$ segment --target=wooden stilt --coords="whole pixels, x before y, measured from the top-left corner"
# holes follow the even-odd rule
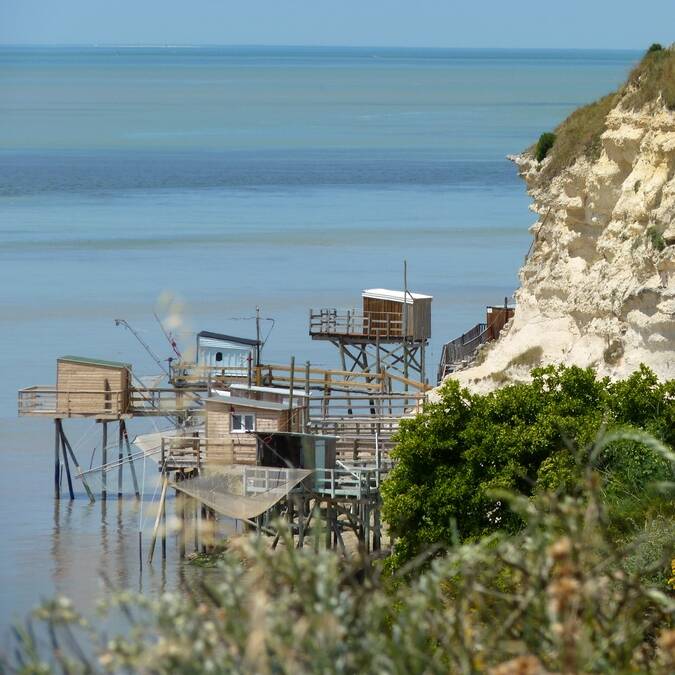
[[[140,492],[135,467],[134,460],[132,454],[126,423],[122,420],[121,422],[122,426],[128,460],[133,482],[135,494],[137,499],[140,499]]]
[[[372,551],[379,551],[381,548],[381,530],[380,507],[379,499],[374,505],[373,514],[373,544]]]
[[[120,419],[118,426],[118,468],[117,495],[118,499],[121,499],[123,495],[122,487],[123,485],[123,429],[122,422]]]
[[[207,532],[209,525],[208,520],[207,511],[206,507],[202,504],[201,509],[201,521],[202,525],[201,530],[201,543],[202,541],[201,549],[202,553],[206,553],[206,544]]]
[[[195,553],[199,553],[199,532],[200,528],[199,517],[199,502],[194,500],[194,549]]]
[[[107,422],[102,420],[102,477],[101,475],[102,486],[101,499],[105,501],[107,498],[107,444],[108,440],[107,435]]]
[[[55,428],[55,453],[54,458],[55,462],[54,467],[54,480],[55,498],[60,499],[60,429],[61,420],[57,418],[54,420]]]
[[[162,560],[166,560],[167,554],[166,542],[167,538],[166,512],[166,508],[162,508],[162,540],[161,544],[162,552]]]
[[[150,564],[152,563],[157,535],[162,517],[162,513],[164,509],[165,502],[168,485],[168,477],[165,474],[161,490],[158,510],[155,521],[150,548],[148,562]]]
[[[179,510],[180,527],[179,538],[179,551],[181,559],[185,558],[186,554],[186,508],[184,494],[177,494],[177,506]]]
[[[62,453],[64,462],[64,467],[67,479],[68,486],[70,499],[74,500],[75,496],[74,495],[72,480],[68,458],[66,448],[64,444],[61,444]]]
[[[78,477],[82,478],[83,485],[91,503],[95,503],[95,499],[93,493],[90,488],[69,442],[63,430],[62,425],[59,425],[60,435],[62,444],[65,446],[76,470]]]

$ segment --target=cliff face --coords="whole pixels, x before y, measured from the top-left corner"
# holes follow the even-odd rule
[[[513,320],[501,338],[478,355],[476,366],[452,375],[474,390],[488,390],[506,382],[526,379],[531,368],[540,364],[561,363],[595,367],[600,374],[622,379],[644,362],[662,378],[675,378],[675,114],[659,96],[635,109],[625,104],[629,97],[635,98],[635,83],[613,97],[592,151],[586,152],[552,174],[556,153],[538,163],[531,150],[514,159],[533,199],[532,209],[539,217],[531,228],[535,240],[520,274],[521,286],[516,295],[517,308]]]

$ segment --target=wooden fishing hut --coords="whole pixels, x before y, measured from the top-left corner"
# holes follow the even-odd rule
[[[203,386],[215,382],[247,381],[251,379],[259,363],[261,342],[257,340],[208,331],[200,331],[196,337],[196,356],[194,362],[172,362],[170,381],[176,386]]]
[[[137,496],[139,492],[126,425],[126,420],[133,415],[131,372],[131,364],[87,357],[67,355],[57,359],[56,386],[30,386],[19,391],[18,408],[19,416],[46,416],[55,419],[55,455],[54,480],[56,497],[60,498],[62,470],[66,477],[71,500],[74,496],[70,464],[71,460],[81,478],[90,500],[94,501],[93,494],[87,483],[63,427],[63,420],[69,418],[90,418],[102,425],[102,465],[107,465],[108,435],[108,424],[116,421],[118,425],[118,497],[122,492],[122,476],[123,452],[125,445]],[[107,498],[106,472],[102,471],[102,500]]]
[[[180,436],[173,435],[162,438],[162,453],[161,466],[169,471],[211,464],[247,464],[252,465],[256,463],[256,440],[251,434],[257,431],[271,432],[286,431],[303,431],[307,423],[309,394],[302,391],[288,389],[250,385],[234,382],[226,390],[212,389],[204,404],[204,435]]]
[[[420,382],[426,382],[425,351],[431,336],[431,310],[432,296],[411,292],[407,290],[393,290],[382,288],[371,288],[363,291],[361,308],[347,309],[325,308],[309,311],[309,332],[312,339],[328,341],[338,348],[343,370],[380,373],[382,369],[399,372],[406,378],[416,373]]]

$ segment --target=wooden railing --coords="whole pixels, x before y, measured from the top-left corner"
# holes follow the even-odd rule
[[[312,396],[308,402],[310,420],[337,418],[392,418],[397,419],[404,416],[414,414],[425,400],[425,393],[411,392],[406,394],[401,393],[373,394],[334,394],[327,396]]]
[[[112,418],[128,415],[143,416],[159,416],[176,414],[200,408],[202,404],[199,392],[186,389],[132,387],[126,390],[58,390],[53,386],[38,385],[18,390],[18,415],[23,416],[34,416],[69,417],[78,416]]]
[[[380,478],[379,471],[375,469],[347,468],[338,468],[334,469],[324,468],[314,469],[314,489],[319,493],[333,498],[347,496],[361,498],[367,497],[378,489]]]
[[[206,439],[202,436],[198,434],[184,436],[162,436],[161,443],[160,470],[173,470],[179,468],[200,468],[205,460],[206,450]]]
[[[412,393],[429,390],[431,387],[415,380],[383,370],[379,372],[371,372],[324,369],[300,364],[293,369],[288,365],[264,364],[247,368],[243,369],[236,375],[224,374],[233,368],[210,367],[190,362],[177,362],[171,365],[171,382],[180,387],[192,387],[196,390],[204,390],[208,387],[226,386],[233,381],[250,381],[252,385],[289,388],[292,381],[294,390],[357,391],[385,393],[392,390],[395,383],[408,387]]]
[[[134,387],[130,389],[129,412],[137,416],[160,416],[178,414],[192,410],[199,410],[203,407],[202,391],[192,389],[167,387],[161,388],[150,388]]]
[[[437,376],[437,381],[440,383],[445,376],[457,368],[463,361],[472,359],[478,347],[491,339],[492,335],[486,323],[479,323],[471,329],[457,338],[443,345]]]
[[[18,412],[19,416],[34,415],[41,415],[55,417],[90,416],[115,417],[127,414],[129,405],[128,397],[129,391],[109,390],[86,390],[68,391],[58,390],[53,386],[38,385],[18,390]]]
[[[364,312],[360,310],[349,309],[322,308],[317,310],[309,309],[309,332],[311,336],[329,336],[333,335],[348,336],[363,336],[386,339],[404,337],[402,313],[398,312]]]

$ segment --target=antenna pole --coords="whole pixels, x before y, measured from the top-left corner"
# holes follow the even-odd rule
[[[257,343],[256,348],[256,365],[260,365],[261,352],[260,335],[260,307],[256,305],[256,339]]]

